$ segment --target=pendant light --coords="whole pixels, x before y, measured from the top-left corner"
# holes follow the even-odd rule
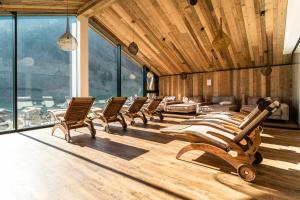
[[[129,45],[128,47],[128,51],[133,55],[137,55],[138,51],[139,51],[139,47],[138,46],[134,41],[134,30],[132,27],[132,41]],[[136,21],[132,20],[133,25],[134,27],[135,22]],[[132,10],[130,12],[132,15]]]
[[[71,34],[70,29],[69,23],[68,8],[68,0],[67,3],[67,17],[66,32],[62,35],[59,38],[57,42],[58,45],[60,49],[62,49],[64,51],[75,51],[77,49],[78,43],[76,38]]]
[[[220,18],[220,27],[218,32],[212,43],[212,45],[215,49],[219,50],[220,49],[227,48],[231,42],[231,40],[229,36],[223,31],[222,26],[222,18]]]
[[[217,34],[212,43],[212,45],[214,48],[214,49],[218,50],[223,49],[228,47],[231,42],[231,38],[223,31],[222,24],[222,17],[220,17],[220,26]],[[222,0],[220,0],[219,2],[219,6],[221,10],[222,8]]]

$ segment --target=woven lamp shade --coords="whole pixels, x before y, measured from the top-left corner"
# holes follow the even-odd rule
[[[75,51],[77,49],[78,43],[75,37],[71,34],[69,24],[69,18],[67,18],[66,32],[61,36],[59,38],[57,42],[58,45],[60,49],[62,49],[64,51]]]
[[[269,65],[268,67],[261,69],[261,74],[264,76],[268,76],[272,73],[272,69]]]
[[[231,38],[223,31],[222,26],[222,18],[220,18],[220,27],[218,32],[212,43],[212,46],[216,49],[220,49],[227,48],[231,42]]]
[[[139,50],[138,46],[135,42],[131,42],[128,47],[128,50],[131,54],[136,55],[137,55],[137,54]]]

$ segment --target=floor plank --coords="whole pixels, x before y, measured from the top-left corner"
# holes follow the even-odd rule
[[[159,129],[178,123],[180,119],[174,118],[166,118],[165,122],[152,122],[146,127],[140,124],[135,127],[129,127],[127,131],[122,131],[120,126],[116,124],[111,127],[113,134],[104,133],[101,127],[97,127],[97,139],[91,139],[87,130],[83,129],[72,131],[73,143],[69,144],[64,141],[62,133],[56,132],[55,136],[51,136],[49,128],[4,135],[0,135],[0,194],[1,199],[91,199],[239,199],[299,199],[300,195],[300,131],[266,128],[262,136],[261,151],[265,157],[262,164],[256,168],[258,172],[256,183],[247,183],[243,181],[236,175],[235,170],[222,160],[202,152],[191,152],[183,156],[181,160],[176,160],[175,156],[179,149],[188,143],[159,133]]]

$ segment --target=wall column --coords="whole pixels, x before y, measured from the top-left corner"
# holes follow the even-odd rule
[[[87,18],[83,16],[79,16],[78,19],[79,28],[78,41],[79,44],[78,49],[78,54],[77,58],[78,68],[79,73],[78,74],[78,96],[89,96],[89,67],[88,69],[89,64],[88,39],[88,31],[89,25],[88,18]]]

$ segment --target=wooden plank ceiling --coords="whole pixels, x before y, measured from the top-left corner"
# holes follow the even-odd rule
[[[90,0],[0,0],[0,12],[1,10],[8,11],[17,11],[44,12],[67,12],[67,7],[69,11],[71,13],[77,13],[78,9],[85,5]]]
[[[199,72],[264,66],[269,62],[270,65],[278,65],[290,63],[290,55],[283,55],[283,51],[286,15],[287,7],[287,0],[199,0],[195,6],[190,6],[187,0],[121,0],[109,1],[105,0],[111,4],[93,10],[87,14],[107,29],[126,45],[128,45],[134,40],[138,45],[140,50],[137,57],[150,67],[159,75],[177,74],[184,72]],[[223,17],[224,30],[231,38],[232,41],[228,48],[220,50],[214,50],[212,47],[212,42],[218,31],[220,17]],[[265,10],[265,14],[260,12]]]
[[[0,11],[27,11],[66,12],[68,3],[69,11],[92,18],[120,41],[123,45],[127,46],[133,41],[137,43],[140,50],[136,57],[159,75],[178,74],[184,72],[200,72],[263,66],[267,64],[274,65],[289,64],[291,55],[283,55],[285,23],[287,8],[287,0],[199,0],[195,6],[189,5],[188,0],[68,0],[0,0]],[[212,42],[218,31],[220,17],[223,17],[224,31],[230,36],[232,41],[228,48],[216,51],[212,47]],[[265,12],[261,17],[261,11]]]

